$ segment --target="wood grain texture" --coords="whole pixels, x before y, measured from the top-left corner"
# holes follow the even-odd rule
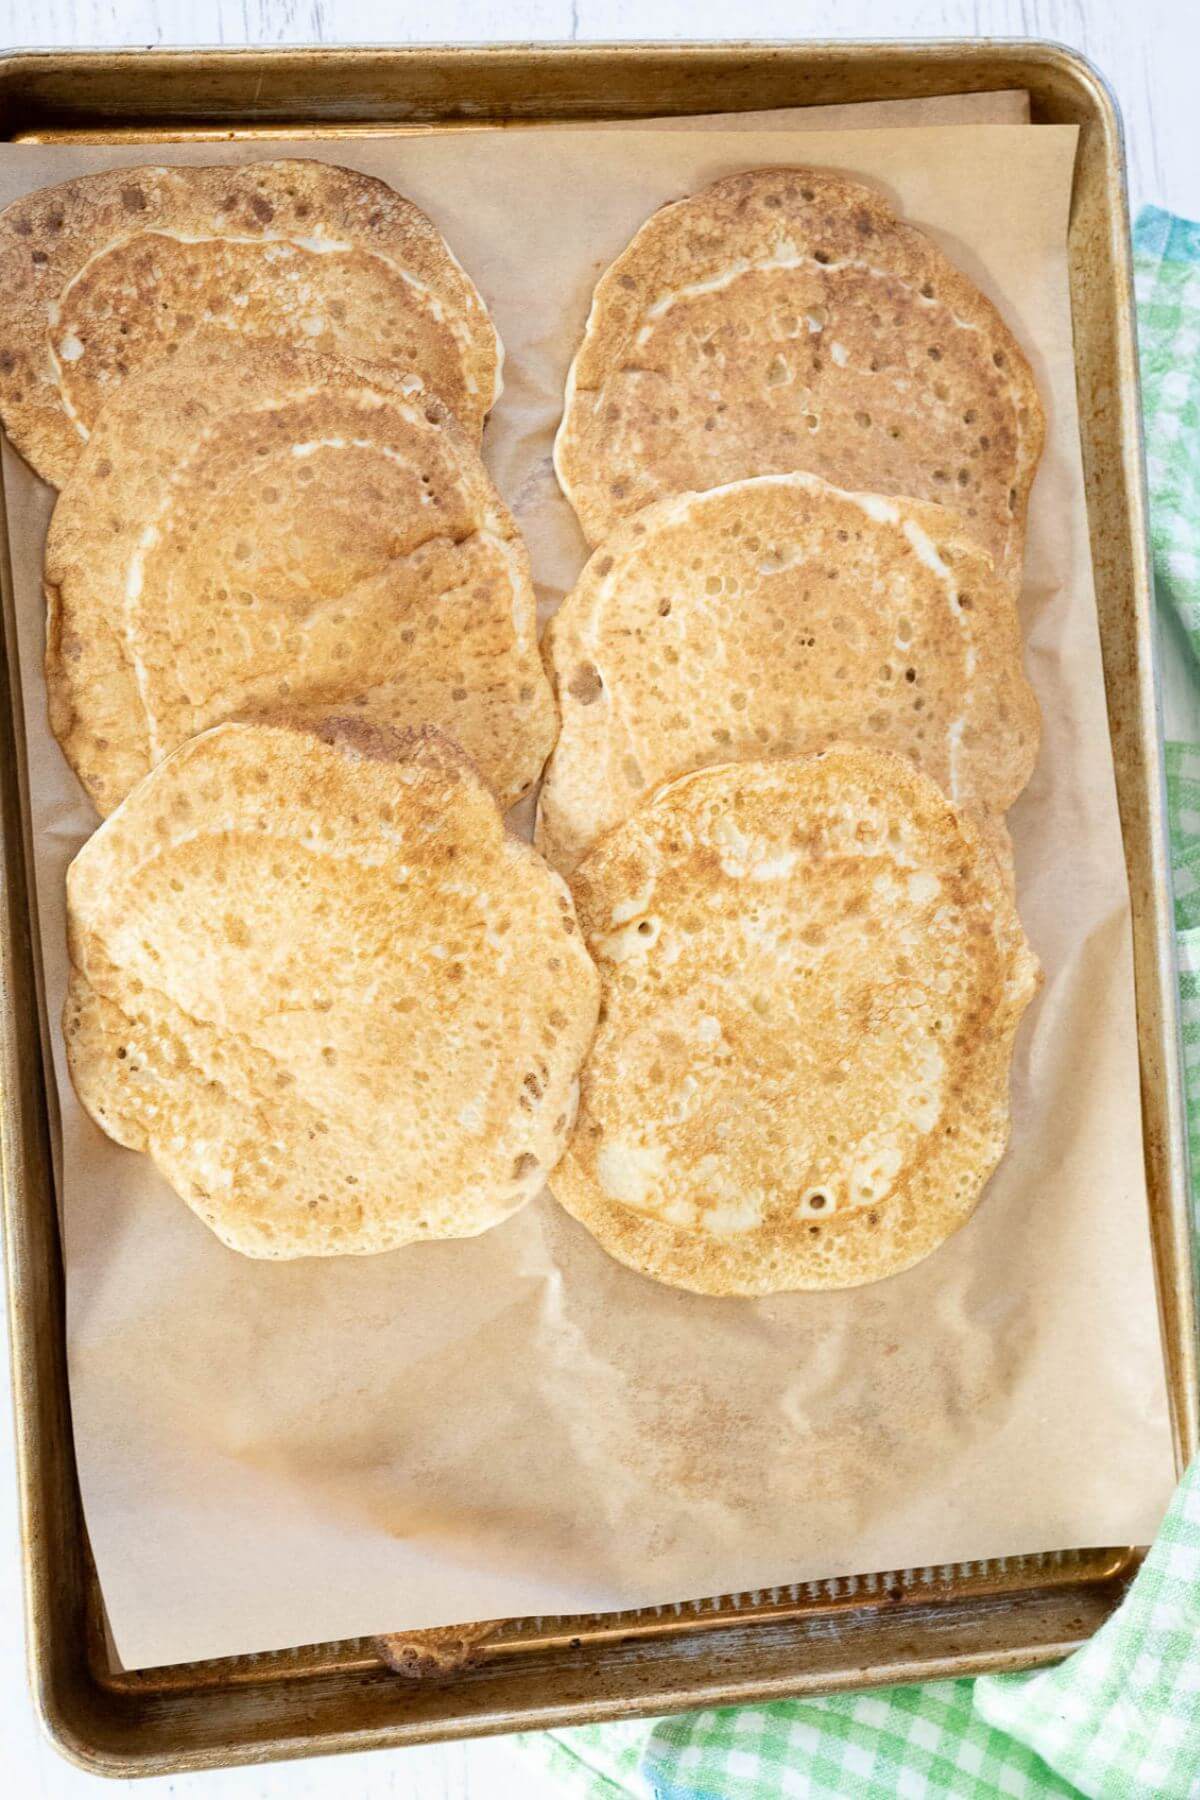
[[[1082,50],[1108,76],[1121,103],[1128,140],[1133,204],[1153,200],[1194,217],[1200,216],[1200,114],[1193,91],[1200,60],[1200,9],[1188,0],[931,0],[755,0],[738,8],[723,0],[444,0],[434,15],[381,0],[40,0],[0,0],[0,43],[6,46],[342,43],[704,37],[931,37],[974,35],[1050,38]],[[105,1792],[228,1800],[323,1800],[352,1793],[362,1800],[538,1800],[557,1791],[506,1739],[141,1783],[112,1783]],[[42,1742],[35,1729],[24,1680],[16,1516],[8,1408],[0,1408],[0,1734],[11,1791],[34,1800],[81,1800],[98,1792],[94,1779],[71,1770]]]

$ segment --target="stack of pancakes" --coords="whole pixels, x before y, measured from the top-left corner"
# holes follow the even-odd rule
[[[1041,408],[1026,358],[994,308],[921,232],[898,220],[875,191],[816,169],[776,168],[739,173],[654,214],[600,281],[570,377],[554,462],[594,554],[546,634],[562,726],[541,793],[536,843],[570,879],[602,985],[601,1024],[584,1075],[579,1122],[554,1184],[559,1199],[614,1256],[661,1280],[710,1295],[854,1285],[909,1267],[966,1219],[1007,1141],[1012,1041],[1039,974],[1016,915],[1006,815],[1036,762],[1040,715],[1024,669],[1017,607],[1027,502],[1044,435]]]
[[[31,195],[0,217],[0,289],[5,295],[0,401],[12,440],[59,494],[45,550],[49,722],[104,823],[73,862],[67,879],[71,974],[63,1022],[72,1076],[83,1105],[114,1139],[149,1154],[198,1216],[230,1246],[257,1257],[364,1252],[484,1231],[539,1193],[574,1124],[581,1064],[595,1027],[598,983],[564,881],[503,827],[502,811],[534,784],[557,734],[557,713],[539,651],[529,555],[478,454],[484,420],[500,389],[501,346],[482,299],[429,218],[382,182],[316,161],[227,168],[144,168],[104,173]]]
[[[110,1136],[147,1154],[225,1243],[256,1257],[366,1252],[485,1230],[553,1180],[558,1200],[615,1256],[654,1278],[710,1295],[856,1284],[908,1267],[966,1219],[1006,1142],[1012,1039],[1039,977],[1016,914],[1005,814],[1031,776],[1039,736],[1015,604],[1043,419],[1026,358],[990,303],[872,190],[815,170],[769,168],[732,177],[655,214],[602,279],[570,377],[554,463],[594,553],[538,649],[530,559],[478,453],[483,422],[500,389],[501,348],[482,299],[428,217],[381,182],[318,162],[114,171],[34,194],[0,215],[0,409],[15,444],[60,494],[45,548],[48,704],[53,731],[104,822],[70,868],[67,1048],[80,1099]],[[501,812],[533,788],[545,765],[533,850],[506,833]]]

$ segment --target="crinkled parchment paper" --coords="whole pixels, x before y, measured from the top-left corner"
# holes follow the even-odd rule
[[[546,611],[579,571],[584,546],[551,474],[551,444],[566,372],[597,276],[653,208],[720,175],[768,161],[820,162],[875,182],[998,302],[1032,356],[1049,414],[1049,444],[1033,498],[1024,606],[1028,665],[1045,713],[1045,740],[1036,777],[1013,814],[1021,911],[1048,978],[1018,1040],[1012,1147],[969,1226],[912,1272],[865,1289],[751,1301],[703,1299],[655,1285],[613,1262],[546,1196],[482,1238],[368,1258],[276,1264],[246,1261],[222,1246],[139,1157],[107,1142],[73,1102],[56,1023],[64,985],[62,872],[93,821],[45,726],[38,562],[51,499],[6,447],[5,476],[12,529],[45,979],[61,1105],[71,1393],[86,1515],[119,1655],[132,1667],[479,1618],[617,1608],[817,1577],[1056,1548],[1147,1541],[1164,1512],[1172,1471],[1143,1185],[1128,908],[1103,695],[1077,433],[1064,245],[1075,130],[1015,124],[878,130],[538,130],[301,142],[293,153],[343,161],[384,176],[428,209],[484,292],[508,347],[507,386],[487,434],[486,457],[528,537]],[[246,144],[156,148],[10,147],[0,150],[0,199],[89,168],[146,161],[239,160]]]

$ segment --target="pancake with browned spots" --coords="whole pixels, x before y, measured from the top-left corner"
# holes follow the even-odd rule
[[[596,1021],[597,981],[564,884],[529,846],[507,834],[493,798],[461,752],[435,732],[399,734],[351,719],[317,726],[224,724],[194,739],[157,767],[79,852],[67,876],[71,976],[63,1024],[72,1079],[88,1113],[117,1142],[150,1155],[172,1186],[226,1244],[251,1256],[278,1258],[387,1251],[416,1240],[472,1236],[507,1218],[537,1192],[561,1153],[576,1108],[579,1069]]]
[[[152,766],[187,738],[222,719],[277,709],[347,710],[384,724],[444,728],[473,758],[507,807],[535,781],[556,735],[556,712],[538,649],[535,599],[527,552],[473,445],[444,406],[411,378],[285,344],[212,332],[194,335],[176,355],[124,383],[108,404],[58,502],[48,536],[45,573],[49,613],[46,667],[52,728],[100,812],[108,812]]]
[[[594,554],[547,630],[543,645],[563,720],[540,793],[537,843],[555,867],[569,871],[593,843],[665,780],[706,764],[815,750],[837,739],[897,750],[911,757],[958,804],[1002,815],[1025,786],[1037,755],[1040,712],[1023,669],[1020,627],[1011,590],[951,513],[926,503],[843,492],[811,475],[793,474],[755,478],[658,502],[616,528]]]
[[[585,335],[571,370],[555,455],[559,479],[593,546],[622,518],[665,496],[765,473],[807,470],[845,488],[951,503],[1006,578],[1019,582],[1027,501],[1045,433],[1041,407],[1027,359],[995,308],[922,232],[898,219],[877,190],[825,171],[771,167],[734,175],[653,214],[598,283]]]
[[[552,1185],[557,1199],[620,1261],[663,1282],[714,1296],[853,1286],[897,1273],[929,1254],[968,1218],[1009,1137],[1009,1072],[1015,1033],[1039,973],[996,865],[973,826],[910,761],[888,752],[838,745],[813,757],[714,766],[675,780],[604,838],[571,877],[580,925],[602,976],[601,1024],[585,1067],[578,1124]]]
[[[501,348],[483,301],[436,228],[420,209],[378,179],[319,161],[287,160],[231,166],[122,168],[85,176],[25,196],[0,213],[0,414],[15,445],[44,479],[59,487],[76,464],[104,403],[128,376],[169,354],[194,329],[215,324],[252,337],[271,335],[418,374],[477,440],[499,389]]]

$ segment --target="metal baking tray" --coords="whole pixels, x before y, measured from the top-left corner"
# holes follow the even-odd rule
[[[1088,1637],[1118,1604],[1142,1554],[1127,1547],[843,1579],[617,1615],[513,1621],[485,1642],[474,1665],[430,1683],[392,1674],[367,1639],[125,1674],[112,1666],[81,1513],[71,1442],[63,1328],[63,1293],[28,886],[28,831],[7,546],[2,545],[4,639],[0,661],[0,1082],[0,1134],[30,1673],[40,1721],[64,1755],[95,1773],[154,1774],[753,1701],[894,1682],[1026,1668],[1064,1655]],[[121,142],[192,138],[333,137],[419,125],[474,125],[735,111],[1024,88],[1036,122],[1076,122],[1081,130],[1068,246],[1084,463],[1110,723],[1132,900],[1146,1172],[1177,1457],[1181,1468],[1197,1448],[1196,1350],[1168,852],[1160,744],[1122,132],[1115,103],[1099,75],[1074,53],[1047,43],[978,41],[920,43],[654,44],[461,48],[10,53],[0,56],[0,138]]]

